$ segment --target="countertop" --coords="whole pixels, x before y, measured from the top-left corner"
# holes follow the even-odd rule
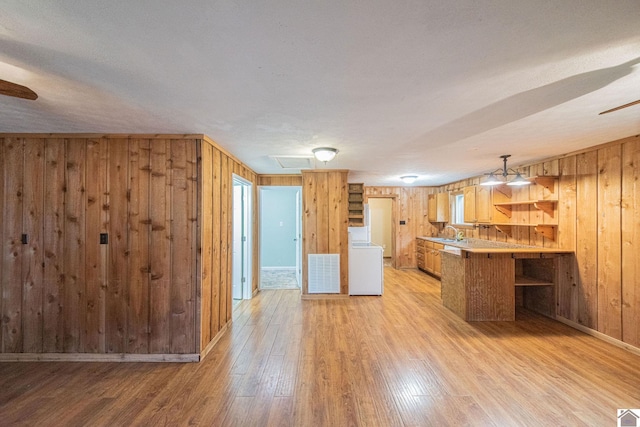
[[[508,243],[491,241],[487,240],[470,238],[459,241],[451,239],[436,237],[422,236],[418,238],[451,247],[457,248],[463,251],[474,253],[571,253],[574,251],[555,248],[548,248],[533,246]]]

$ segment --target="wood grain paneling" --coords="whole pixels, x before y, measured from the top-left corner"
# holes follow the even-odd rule
[[[64,353],[85,352],[84,343],[87,333],[85,329],[86,299],[86,263],[85,259],[86,251],[85,237],[86,225],[86,205],[85,201],[86,181],[85,173],[87,166],[87,147],[86,140],[79,140],[66,139],[66,146],[67,159],[66,164],[65,201],[64,250],[64,300],[63,304],[64,326]],[[97,172],[95,170],[91,170],[92,175]]]
[[[86,243],[84,255],[85,275],[85,289],[84,324],[82,328],[83,336],[83,352],[92,353],[106,353],[106,293],[109,285],[108,280],[108,269],[109,245],[100,243],[100,233],[108,233],[109,203],[108,185],[109,175],[109,148],[107,139],[98,138],[87,140],[86,149],[86,170],[91,174],[85,185],[85,203]]]
[[[640,282],[637,269],[637,249],[634,245],[638,238],[638,173],[640,137],[634,136],[554,159],[518,168],[530,175],[559,175],[557,186],[552,189],[539,186],[531,187],[529,196],[533,199],[559,198],[551,219],[534,211],[530,221],[557,221],[558,229],[555,241],[531,230],[527,239],[526,233],[517,232],[510,237],[496,231],[496,227],[465,230],[466,236],[490,240],[518,242],[536,246],[576,250],[574,256],[563,256],[558,259],[556,316],[597,331],[632,345],[638,346],[638,298]],[[467,186],[477,184],[477,177],[439,187],[438,191],[458,191]]]
[[[315,170],[313,171],[303,171],[302,176],[303,218],[302,222],[303,236],[303,275],[302,294],[308,294],[308,273],[307,260],[309,254],[321,254],[336,253],[340,254],[340,271],[341,281],[340,294],[348,294],[348,204],[347,171],[337,170]]]
[[[150,140],[137,138],[131,140],[129,144],[129,184],[128,193],[130,198],[128,215],[129,239],[129,300],[127,317],[128,327],[127,352],[131,353],[142,354],[149,352],[149,325],[150,259],[149,244],[151,224],[150,216],[149,195],[151,170],[150,159]]]
[[[302,186],[302,175],[258,175],[258,185],[263,186]]]
[[[4,196],[3,205],[4,211],[2,227],[3,233],[2,300],[2,336],[1,351],[6,352],[20,352],[22,344],[22,269],[23,249],[21,244],[23,223],[24,161],[24,138],[13,138],[6,143],[4,149]]]
[[[415,237],[436,235],[441,228],[439,224],[433,224],[428,221],[428,194],[434,194],[438,190],[433,187],[383,187],[365,186],[365,202],[371,197],[383,197],[388,196],[394,198],[395,209],[393,213],[395,233],[394,239],[395,245],[395,268],[417,268]],[[399,221],[406,221],[401,225]]]
[[[108,170],[107,184],[108,202],[106,208],[107,231],[109,236],[107,263],[108,268],[107,275],[105,322],[106,351],[110,353],[126,353],[127,321],[127,299],[129,283],[128,258],[129,253],[128,230],[127,222],[128,216],[129,195],[128,191],[129,145],[128,139],[111,139],[109,145]],[[96,236],[88,236],[91,240],[91,245],[95,244]]]
[[[597,151],[591,151],[576,156],[577,179],[576,184],[576,215],[575,219],[577,232],[576,241],[576,258],[578,270],[578,282],[579,290],[577,314],[578,323],[594,329],[597,327],[598,308],[597,279],[597,226],[598,222],[597,203],[598,198],[597,165]]]
[[[598,151],[598,238],[597,243],[598,269],[598,331],[617,339],[622,339],[621,296],[622,287],[621,282],[621,212],[620,208],[621,196],[621,146],[612,146]]]
[[[188,138],[183,136],[73,135],[48,135],[0,136],[0,178],[2,257],[0,271],[2,326],[0,333],[1,353],[106,353],[148,355],[159,361],[171,354],[198,354],[224,330],[232,315],[230,276],[231,174],[235,173],[255,184],[258,176],[206,137]],[[257,245],[254,241],[253,260],[258,263]],[[256,272],[251,287],[257,291],[258,276]],[[108,235],[108,243],[100,244],[101,233]],[[257,217],[255,210],[252,219],[257,231]]]
[[[24,174],[23,221],[23,232],[26,236],[26,242],[23,242],[22,273],[23,300],[22,305],[22,319],[23,337],[22,350],[26,352],[42,352],[43,338],[43,267],[42,262],[44,207],[44,175],[45,171],[44,162],[44,140],[35,138],[25,139],[24,152],[24,170],[30,172]]]
[[[576,251],[576,199],[577,195],[576,174],[576,156],[566,158],[560,159],[558,207],[559,216],[558,229],[558,246],[564,249]],[[572,263],[564,266],[559,274],[557,287],[558,299],[557,314],[578,323],[577,317],[579,301],[579,295],[577,263]]]
[[[640,348],[640,265],[639,261],[640,244],[640,143],[628,143],[623,146],[622,194],[621,213],[622,253],[621,267],[622,273],[622,341]]]
[[[51,138],[45,140],[45,183],[44,206],[43,251],[44,259],[43,274],[44,296],[43,319],[43,353],[59,353],[63,351],[64,319],[62,312],[64,293],[64,281],[65,261],[64,256],[65,214],[65,195],[66,145],[64,139]]]

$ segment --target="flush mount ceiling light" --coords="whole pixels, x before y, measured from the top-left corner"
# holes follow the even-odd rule
[[[334,148],[326,147],[320,147],[312,150],[314,155],[317,160],[326,163],[334,158],[338,152],[338,150]]]
[[[406,184],[411,184],[417,180],[418,176],[414,175],[404,175],[406,176],[401,176],[400,179]]]
[[[519,172],[507,167],[507,159],[512,155],[503,155],[499,157],[503,159],[503,167],[485,175],[488,175],[488,177],[481,185],[489,186],[494,185],[505,184],[513,186],[527,185],[531,183],[524,177]],[[510,180],[507,178],[510,176],[514,176],[514,178]]]

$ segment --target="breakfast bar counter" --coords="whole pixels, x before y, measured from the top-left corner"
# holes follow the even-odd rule
[[[521,305],[550,317],[555,317],[556,297],[556,285],[563,263],[573,252],[559,249],[537,247],[474,239],[460,241],[438,238],[425,237],[423,239],[445,244],[444,250],[441,251],[442,259],[441,286],[442,301],[444,305],[466,321],[515,321],[515,305]]]

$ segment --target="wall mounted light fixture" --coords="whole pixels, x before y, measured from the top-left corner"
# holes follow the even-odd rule
[[[501,155],[500,157],[503,161],[503,167],[485,175],[489,176],[481,185],[491,186],[492,185],[506,184],[512,186],[527,185],[531,183],[517,171],[507,167],[507,159],[512,155]],[[514,176],[514,178],[509,181],[508,176]]]
[[[317,160],[326,163],[334,158],[338,152],[338,150],[334,148],[326,147],[320,147],[312,150],[314,155]]]
[[[406,184],[411,184],[417,180],[418,176],[414,175],[404,175],[406,176],[401,176],[400,179]]]

